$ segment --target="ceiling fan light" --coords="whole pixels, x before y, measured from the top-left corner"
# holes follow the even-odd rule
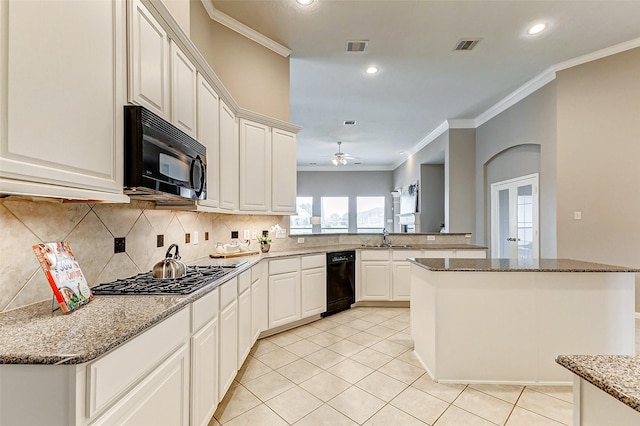
[[[345,165],[347,164],[347,160],[345,158],[341,158],[339,162],[340,162],[341,165]]]
[[[337,166],[338,165],[338,161],[337,158],[333,158],[335,159],[332,159],[332,164],[333,162],[334,166]]]

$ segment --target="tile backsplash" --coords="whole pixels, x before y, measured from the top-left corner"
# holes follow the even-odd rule
[[[197,212],[155,210],[153,203],[133,201],[129,204],[96,204],[37,201],[9,197],[0,200],[0,225],[3,237],[0,241],[0,254],[4,271],[0,280],[0,312],[52,298],[52,292],[30,246],[41,242],[68,241],[90,286],[150,270],[154,264],[163,258],[169,245],[177,242],[183,260],[189,264],[212,253],[217,242],[228,243],[231,239],[231,231],[238,231],[242,240],[244,230],[258,231],[265,230],[277,223],[284,228],[288,228],[288,216],[231,215]],[[126,252],[114,254],[114,239],[118,237],[126,237]],[[272,242],[272,250],[285,249],[290,238]],[[164,235],[164,247],[157,248],[157,235]],[[190,233],[191,243],[185,243],[185,233]],[[194,244],[194,232],[198,233],[199,244]],[[258,249],[257,243],[253,241],[250,247]],[[205,240],[205,233],[209,233],[209,241]]]
[[[65,203],[48,200],[33,200],[16,197],[0,198],[0,227],[3,232],[0,241],[0,255],[3,273],[0,279],[0,313],[52,298],[51,290],[31,248],[35,244],[43,242],[68,241],[90,286],[151,270],[154,264],[164,258],[167,248],[173,243],[178,244],[182,260],[189,265],[213,253],[217,242],[226,243],[231,242],[231,231],[238,231],[241,241],[245,230],[260,232],[276,224],[289,231],[289,216],[245,215],[234,215],[184,211],[156,210],[153,203],[133,200],[130,204],[107,204]],[[293,236],[276,240],[272,234],[271,250],[275,252],[303,248],[343,245],[380,244],[382,235],[360,234],[334,234]],[[467,244],[470,240],[462,234],[436,235],[434,241],[426,241],[425,235],[391,234],[391,241],[396,244],[429,243]],[[126,252],[114,254],[114,238],[125,237]],[[157,248],[157,235],[164,235],[164,247]],[[255,240],[251,242],[251,249],[258,250],[258,244]],[[194,232],[198,233],[198,244],[194,244]],[[185,242],[187,232],[191,238],[190,244]],[[304,238],[304,244],[298,244],[298,237]],[[205,240],[205,233],[209,233],[209,240]]]

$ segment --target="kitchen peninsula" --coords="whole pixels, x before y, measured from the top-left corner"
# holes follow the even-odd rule
[[[513,259],[439,259],[411,258],[411,327],[416,354],[425,368],[436,381],[448,383],[507,383],[572,384],[571,374],[554,362],[557,355],[569,353],[586,354],[634,355],[634,277],[635,269],[564,259],[539,259],[528,261]]]

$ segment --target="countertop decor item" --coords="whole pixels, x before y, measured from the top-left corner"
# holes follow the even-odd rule
[[[268,253],[270,249],[270,243],[266,242],[261,242],[260,244],[260,248],[262,253]]]
[[[185,276],[187,272],[187,267],[185,263],[180,260],[181,258],[179,254],[179,248],[177,244],[171,244],[167,251],[164,259],[154,265],[153,270],[153,278],[167,279],[180,278]],[[175,246],[175,257],[170,253]]]
[[[55,242],[32,245],[32,247],[52,289],[55,297],[63,313],[68,313],[91,301],[94,297],[89,287],[77,261],[74,256],[67,242]]]

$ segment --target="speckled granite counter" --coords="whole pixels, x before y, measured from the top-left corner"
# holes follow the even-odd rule
[[[340,245],[303,248],[290,251],[272,252],[258,256],[239,257],[228,259],[201,259],[193,263],[199,265],[247,262],[230,274],[189,295],[183,296],[96,296],[95,300],[77,311],[64,316],[60,311],[51,312],[51,302],[47,301],[0,314],[0,364],[76,364],[86,362],[96,358],[138,335],[150,327],[206,294],[225,282],[254,265],[261,260],[363,248],[358,245]],[[428,244],[419,246],[434,249],[477,249],[482,247],[461,244],[457,245]],[[418,246],[405,247],[394,247],[399,250],[416,248]]]
[[[483,259],[435,259],[418,258],[409,260],[412,262],[427,269],[434,271],[481,272],[634,272],[639,273],[640,269],[631,268],[601,264],[568,259],[537,259],[531,260],[509,259],[497,259],[493,258]]]
[[[556,362],[618,400],[640,413],[640,356],[592,355],[561,355],[557,357]]]

